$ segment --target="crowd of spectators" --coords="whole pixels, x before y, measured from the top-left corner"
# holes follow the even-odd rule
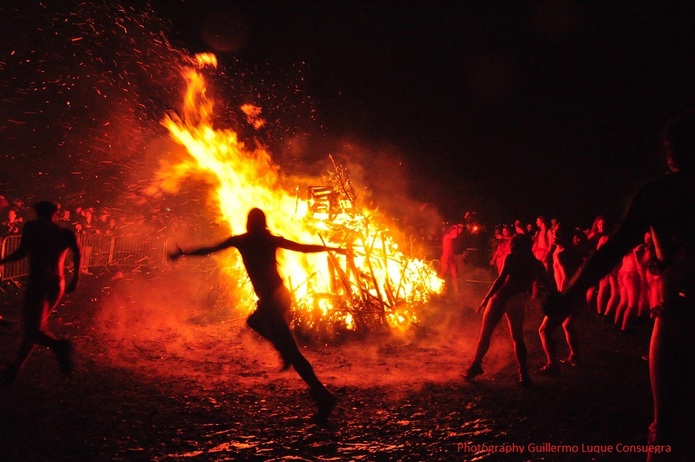
[[[97,207],[88,204],[72,205],[58,203],[57,223],[73,230],[78,234],[98,234],[118,236],[129,236],[146,233],[162,234],[174,221],[164,212],[157,210],[147,214],[129,213],[116,208],[103,206]],[[0,194],[0,238],[22,234],[23,225],[33,218],[33,211],[23,198],[19,197],[8,200],[5,195]]]
[[[439,249],[440,276],[447,280],[453,294],[458,294],[465,261],[465,266],[479,267],[488,265],[497,274],[501,273],[506,256],[511,252],[511,238],[517,234],[524,234],[533,240],[533,255],[543,264],[551,281],[555,281],[553,270],[553,257],[556,252],[555,233],[559,225],[558,220],[540,215],[532,222],[525,222],[519,219],[487,228],[478,222],[475,213],[468,212],[461,222],[444,224],[439,237],[429,241]],[[643,242],[627,255],[619,265],[586,295],[587,304],[600,320],[613,323],[622,332],[629,333],[638,324],[646,323],[650,316],[650,310],[659,305],[659,276],[656,270],[654,246],[648,232]],[[611,231],[606,219],[599,215],[585,227],[572,226],[572,251],[585,260],[609,239]],[[479,250],[478,256],[488,256],[485,260],[474,261],[472,250]]]
[[[151,239],[165,238],[178,221],[172,215],[169,209],[140,207],[141,212],[128,212],[116,207],[81,205],[74,206],[61,203],[57,203],[58,208],[55,219],[56,223],[75,232],[82,248],[83,265],[80,271],[84,274],[90,274],[90,264],[100,265],[97,254],[104,258],[103,248],[111,246],[102,237],[124,238],[121,242],[129,251],[137,253],[142,251],[140,242],[147,242]],[[35,218],[33,209],[22,197],[14,197],[10,202],[5,195],[0,194],[0,243],[4,249],[6,240],[15,236],[21,236],[25,223]]]
[[[526,234],[532,238],[534,255],[542,262],[553,280],[554,231],[558,225],[557,219],[538,216],[534,223],[525,223],[519,220],[495,226],[486,234],[475,212],[466,212],[461,223],[449,224],[442,231],[440,276],[452,279],[454,292],[458,294],[458,280],[464,261],[471,263],[470,249],[476,248],[483,251],[479,255],[490,255],[488,263],[499,273],[506,257],[510,252],[510,240],[516,234]],[[657,304],[658,295],[653,294],[651,288],[655,286],[653,266],[654,251],[649,236],[645,236],[645,242],[624,259],[623,263],[610,274],[595,288],[587,294],[587,303],[594,306],[598,316],[613,321],[622,331],[628,331],[633,321],[647,318],[651,306]],[[97,207],[82,204],[74,206],[58,203],[57,223],[73,230],[79,235],[132,236],[145,233],[163,235],[175,220],[164,211],[153,211],[147,215],[128,213],[109,207]],[[21,234],[23,225],[34,216],[30,207],[22,197],[15,197],[10,200],[0,193],[0,239]],[[586,258],[609,238],[606,220],[598,215],[590,227],[573,229],[573,244],[577,252]],[[489,244],[485,242],[485,236],[490,236]]]
[[[656,257],[651,236],[647,233],[643,242],[626,255],[622,262],[595,287],[589,290],[586,296],[587,303],[601,320],[614,323],[622,332],[628,333],[636,325],[649,319],[651,309],[659,305],[658,280],[659,275],[655,263]],[[501,224],[495,227],[491,239],[491,255],[490,264],[500,273],[505,258],[510,252],[510,240],[516,234],[525,234],[531,237],[533,244],[533,253],[545,266],[551,281],[555,280],[553,276],[553,257],[556,248],[555,233],[559,225],[558,220],[554,219],[546,220],[545,216],[539,216],[535,223],[523,223],[519,220],[509,224]],[[605,244],[610,237],[610,230],[604,217],[599,215],[589,227],[573,227],[572,232],[572,249],[585,261],[596,249]]]
[[[10,202],[5,195],[0,194],[0,237],[3,237],[22,234],[21,233],[24,223],[31,217],[30,212],[22,198],[15,198]]]

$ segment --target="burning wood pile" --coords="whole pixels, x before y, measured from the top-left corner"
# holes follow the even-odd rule
[[[442,291],[442,282],[431,267],[416,259],[408,257],[399,251],[387,228],[378,220],[378,216],[362,207],[357,190],[351,182],[346,168],[336,164],[331,156],[335,170],[328,173],[325,179],[328,186],[313,186],[309,188],[307,224],[316,229],[323,241],[325,236],[332,242],[347,248],[348,252],[344,258],[329,254],[330,293],[314,293],[309,297],[296,298],[294,306],[295,330],[324,338],[332,338],[348,331],[364,333],[393,328],[405,329],[418,322],[418,310],[422,308],[432,295]]]

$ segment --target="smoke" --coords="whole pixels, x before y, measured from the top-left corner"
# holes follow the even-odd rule
[[[355,138],[334,137],[324,133],[316,133],[290,139],[278,154],[283,170],[291,180],[298,184],[304,184],[309,176],[314,178],[313,184],[330,184],[326,177],[338,166],[346,169],[350,182],[354,185],[359,205],[369,211],[378,213],[380,221],[388,225],[391,233],[405,255],[422,258],[425,253],[422,244],[422,237],[438,234],[444,220],[435,206],[419,200],[413,190],[413,174],[407,160],[408,156],[401,148],[390,142]]]
[[[157,168],[157,163],[177,148],[160,140],[168,137],[161,123],[165,114],[179,110],[184,83],[178,71],[191,55],[185,50],[176,48],[170,40],[168,26],[145,2],[84,2],[70,0],[63,2],[10,2],[1,6],[3,19],[0,72],[0,90],[4,103],[0,131],[7,144],[3,154],[7,161],[0,177],[2,187],[22,195],[31,194],[77,205],[86,200],[125,210],[134,205],[152,210],[175,206],[177,201],[166,197],[149,197],[144,191]],[[227,55],[220,57],[220,68],[209,75],[209,92],[215,102],[215,123],[224,128],[233,127],[247,144],[257,143],[266,146],[286,172],[319,177],[331,168],[326,159],[330,153],[347,163],[354,181],[363,186],[364,199],[403,223],[419,208],[406,197],[409,174],[396,148],[387,145],[367,146],[357,140],[332,141],[318,121],[315,102],[305,87],[305,63],[278,66]],[[259,130],[249,125],[240,107],[245,104],[257,105],[268,123]],[[195,193],[178,202],[196,206]],[[319,159],[325,168],[317,170]],[[32,191],[24,191],[30,183]]]
[[[164,115],[179,110],[184,83],[178,71],[190,54],[171,45],[166,24],[147,6],[137,7],[103,1],[87,2],[69,0],[64,2],[13,2],[13,6],[2,5],[4,23],[0,91],[5,101],[0,131],[8,143],[0,186],[22,192],[31,185],[33,194],[75,201],[95,201],[125,214],[143,217],[136,231],[144,235],[161,232],[162,217],[168,226],[166,234],[174,242],[208,242],[224,232],[209,214],[207,186],[192,178],[181,184],[175,194],[149,189],[161,162],[172,161],[186,154],[170,139],[161,124]],[[414,246],[414,238],[431,234],[443,221],[433,206],[411,199],[412,176],[401,148],[387,142],[334,137],[318,130],[314,102],[304,87],[304,66],[299,64],[281,69],[226,56],[220,69],[210,75],[210,93],[215,102],[215,123],[222,128],[232,127],[245,142],[267,146],[283,170],[287,184],[304,185],[321,179],[337,164],[346,167],[364,205],[380,214],[406,255],[420,257],[426,252]],[[253,301],[235,299],[234,287],[222,279],[212,259],[171,266],[159,275],[132,274],[115,281],[94,317],[95,326],[112,347],[108,353],[113,362],[149,373],[201,377],[238,375],[249,387],[279,367],[277,353],[245,327],[244,320]],[[319,349],[315,344],[306,352],[322,376],[343,384],[377,385],[386,383],[454,379],[460,371],[442,364],[461,363],[470,353],[475,330],[446,308],[434,306],[420,328]],[[260,107],[266,124],[259,129],[252,128],[240,108],[244,103]],[[424,371],[415,378],[412,373],[415,367]]]
[[[2,21],[0,51],[0,95],[3,99],[0,128],[6,147],[1,154],[6,161],[0,175],[0,185],[4,190],[52,198],[57,201],[88,199],[114,206],[126,204],[135,195],[141,195],[141,179],[153,176],[147,156],[150,145],[166,134],[161,122],[165,114],[178,108],[184,86],[179,70],[190,57],[190,53],[171,44],[168,23],[157,16],[146,2],[79,1],[45,2],[4,2],[0,7]],[[223,69],[215,75],[211,91],[217,103],[215,114],[219,125],[236,127],[243,137],[272,145],[301,131],[296,127],[311,120],[311,100],[302,89],[302,64],[282,69],[225,56]],[[245,124],[245,114],[238,108],[247,103],[262,107],[264,116],[272,122],[260,132]]]
[[[203,388],[232,380],[238,390],[250,389],[271,382],[301,388],[302,382],[292,369],[282,373],[279,355],[270,344],[245,325],[245,319],[249,312],[239,308],[225,290],[221,289],[214,273],[205,278],[191,277],[192,267],[198,266],[198,274],[206,262],[197,260],[175,265],[163,276],[127,276],[125,280],[115,281],[94,320],[94,326],[105,344],[109,346],[106,354],[113,364],[153,378],[166,377],[171,379],[193,381]],[[356,340],[348,340],[339,345],[316,342],[301,345],[303,353],[312,364],[319,378],[332,387],[360,387],[400,386],[403,390],[416,390],[428,384],[460,381],[474,354],[481,317],[472,314],[471,307],[482,298],[482,288],[465,292],[455,305],[442,301],[432,304],[426,322],[412,329],[378,333]],[[493,377],[500,372],[513,374],[515,370],[512,347],[505,323],[501,322],[495,332],[483,365],[486,377]],[[528,322],[528,329],[535,331],[535,326]],[[215,264],[208,262],[211,273]]]
[[[201,267],[197,272],[189,268],[172,268],[163,275],[155,276],[130,274],[124,279],[111,281],[110,294],[104,297],[93,321],[93,326],[108,347],[106,353],[110,362],[143,375],[182,378],[208,383],[236,376],[250,387],[267,377],[267,372],[279,368],[278,356],[269,345],[251,332],[244,324],[246,313],[235,306],[226,289],[221,289],[212,264],[207,262],[208,277],[191,277],[192,273],[201,275]],[[257,372],[248,374],[250,368]]]

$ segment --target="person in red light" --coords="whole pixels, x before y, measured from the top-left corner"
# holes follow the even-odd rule
[[[600,215],[596,216],[588,233],[587,238],[593,251],[598,248],[600,238],[608,234],[606,227],[606,222],[604,217]]]
[[[552,337],[554,331],[561,326],[565,334],[565,339],[569,349],[569,355],[567,359],[560,362],[575,366],[579,363],[577,351],[577,336],[574,326],[576,316],[579,306],[575,305],[566,311],[550,314],[545,316],[539,329],[539,333],[546,357],[547,363],[537,372],[543,375],[560,375],[555,343]],[[583,261],[582,256],[573,245],[573,230],[563,223],[558,223],[553,231],[553,241],[555,248],[552,256],[553,266],[553,273],[557,290],[562,291],[567,287],[570,279],[580,267]]]
[[[265,212],[254,207],[248,214],[247,223],[247,233],[233,236],[215,245],[184,250],[180,248],[167,256],[174,261],[185,255],[201,256],[233,247],[238,250],[258,299],[257,308],[247,319],[247,325],[271,342],[284,360],[284,370],[292,366],[304,381],[309,385],[311,394],[319,410],[316,416],[319,420],[326,420],[336,403],[335,397],[317,377],[310,363],[301,353],[286,320],[291,306],[291,296],[278,271],[276,257],[277,250],[281,248],[305,253],[332,251],[344,254],[344,249],[319,245],[302,244],[271,234],[267,227]]]
[[[546,219],[543,215],[536,218],[536,230],[533,239],[533,253],[536,258],[543,263],[547,271],[549,267],[550,257],[549,259],[552,243],[552,239],[551,230],[548,228]]]
[[[53,221],[58,207],[51,202],[43,201],[35,204],[36,219],[26,223],[19,246],[16,250],[0,261],[0,264],[17,261],[29,257],[29,272],[22,313],[24,333],[16,358],[1,374],[2,383],[6,385],[13,383],[36,345],[47,346],[55,352],[63,373],[71,373],[73,368],[72,354],[72,343],[66,339],[57,339],[47,328],[48,317],[58,304],[65,292],[73,292],[77,286],[81,261],[81,254],[74,232],[61,227]],[[66,287],[64,272],[65,259],[68,251],[73,253],[74,269],[72,279]]]
[[[561,295],[547,301],[547,310],[563,310],[619,263],[621,258],[641,243],[646,232],[651,232],[657,258],[661,280],[661,303],[651,308],[654,318],[649,355],[649,366],[653,405],[653,420],[648,433],[648,443],[669,446],[672,452],[649,453],[647,460],[691,460],[695,450],[695,439],[692,410],[695,373],[693,350],[695,352],[695,293],[695,113],[689,113],[667,124],[663,137],[663,148],[671,171],[643,186],[633,198],[618,229],[605,245],[596,251],[574,281]]]
[[[505,258],[511,251],[511,239],[512,237],[509,225],[503,225],[500,232],[495,234],[496,247],[490,262],[491,265],[495,266],[498,275],[500,274],[503,268]]]
[[[599,281],[597,290],[596,301],[597,313],[601,321],[608,320],[620,302],[620,289],[619,278],[620,264],[615,267]],[[608,234],[599,238],[597,249],[605,244],[609,238]]]
[[[660,289],[660,275],[659,262],[656,254],[651,232],[645,233],[644,242],[638,248],[637,253],[641,268],[642,278],[642,291],[639,310],[639,320],[644,321],[649,318],[652,308],[663,304]]]
[[[526,234],[526,231],[521,221],[521,220],[516,219],[514,223],[514,232],[517,234]]]
[[[482,301],[477,313],[484,308],[484,312],[478,341],[474,358],[464,377],[469,380],[483,373],[482,364],[483,359],[489,348],[491,336],[502,316],[506,316],[518,366],[519,384],[526,385],[531,383],[527,365],[527,351],[523,338],[523,325],[525,308],[534,290],[534,283],[539,283],[547,288],[551,287],[543,264],[535,258],[532,252],[532,242],[531,237],[517,233],[511,240],[511,252],[505,259],[502,271],[497,278]]]
[[[605,279],[595,286],[588,288],[586,296],[586,303],[590,308],[594,302],[596,305],[597,314],[603,321],[605,314],[604,312],[606,308],[605,304],[610,296],[610,292],[601,292],[601,298],[599,295],[600,287],[604,288],[611,287],[610,284],[614,279],[610,279],[614,276],[608,274]],[[590,229],[587,233],[586,245],[588,250],[590,256],[598,247],[604,243],[608,236],[606,226],[606,222],[603,216],[599,215],[595,217]]]
[[[630,323],[635,321],[638,313],[642,287],[641,288],[642,270],[635,248],[623,257],[618,274],[620,291],[620,301],[616,309],[614,323],[620,328],[622,333],[627,333]]]
[[[455,224],[450,226],[448,230],[442,237],[442,254],[440,260],[440,277],[443,278],[450,274],[450,282],[454,295],[458,297],[459,293],[458,270],[455,258],[455,245],[456,239],[460,236],[463,231],[463,224]]]

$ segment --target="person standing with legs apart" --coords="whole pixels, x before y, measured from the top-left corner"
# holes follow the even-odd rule
[[[345,254],[344,249],[322,245],[301,244],[270,233],[267,227],[265,212],[254,207],[247,216],[247,233],[232,236],[216,245],[185,250],[179,248],[168,255],[173,261],[185,255],[205,255],[232,247],[239,251],[255,292],[258,298],[257,309],[247,318],[247,325],[271,342],[280,354],[284,362],[284,368],[293,367],[310,388],[311,395],[318,407],[317,418],[324,421],[329,415],[336,403],[335,397],[316,376],[312,366],[300,351],[287,322],[291,303],[290,293],[284,284],[277,268],[276,251],[281,248],[306,253],[329,251]]]
[[[539,334],[547,363],[536,372],[545,375],[556,376],[560,374],[559,362],[573,366],[579,365],[579,359],[577,351],[577,334],[574,327],[576,317],[581,305],[577,304],[570,307],[565,311],[550,313],[545,316],[539,328]],[[564,290],[583,262],[581,255],[574,246],[572,236],[572,228],[564,223],[558,222],[553,231],[553,241],[555,248],[552,256],[555,285],[558,291]],[[552,335],[560,326],[563,330],[569,351],[568,357],[563,360],[558,360],[556,346]]]
[[[16,359],[2,372],[1,379],[6,386],[14,381],[36,345],[47,346],[55,352],[63,373],[69,373],[73,370],[72,351],[72,343],[66,339],[57,339],[47,328],[47,321],[50,314],[57,306],[65,292],[73,292],[77,286],[81,262],[81,253],[74,232],[61,227],[54,221],[58,206],[45,200],[34,205],[36,220],[27,222],[24,227],[19,247],[4,259],[0,260],[0,264],[18,261],[26,257],[29,257],[29,272],[22,313],[24,333]],[[72,251],[74,264],[72,280],[66,287],[64,265],[68,251]]]
[[[483,373],[482,364],[483,359],[489,348],[491,338],[495,328],[504,315],[506,316],[518,366],[519,384],[528,386],[531,382],[528,372],[527,363],[527,351],[523,337],[523,325],[526,306],[534,291],[534,283],[539,283],[548,290],[553,289],[544,266],[532,253],[532,240],[528,235],[517,234],[511,238],[511,253],[505,258],[503,268],[501,272],[482,301],[478,311],[484,308],[484,312],[474,358],[464,377],[468,381]]]

